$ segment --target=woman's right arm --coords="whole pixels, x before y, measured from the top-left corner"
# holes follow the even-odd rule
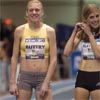
[[[16,28],[15,32],[14,33],[14,39],[13,52],[11,60],[10,74],[10,93],[14,94],[15,96],[16,94],[16,88],[17,90],[16,83],[16,74],[17,64],[19,53],[20,37],[21,30],[20,29],[20,28]]]
[[[64,49],[64,54],[65,56],[69,56],[77,47],[80,41],[79,34],[80,36],[80,32],[81,32],[79,27],[77,26],[81,23],[78,23],[76,24],[71,36],[67,42]]]

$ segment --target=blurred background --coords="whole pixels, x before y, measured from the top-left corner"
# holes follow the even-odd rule
[[[77,77],[76,76],[77,70],[79,66],[80,62],[80,55],[81,57],[80,47],[69,57],[65,57],[63,54],[64,47],[70,36],[76,22],[81,21],[81,13],[82,7],[86,4],[90,3],[94,3],[100,5],[100,1],[98,0],[40,0],[43,2],[45,14],[44,17],[44,22],[55,28],[56,32],[57,43],[58,53],[58,61],[55,73],[53,79],[52,79],[53,81],[64,80]],[[17,26],[25,23],[26,22],[25,18],[26,6],[28,0],[0,0],[0,96],[5,94],[8,92],[9,86],[9,78],[10,66],[10,62],[12,54],[13,44],[13,35],[14,31]],[[19,66],[19,60],[18,62],[18,68]]]

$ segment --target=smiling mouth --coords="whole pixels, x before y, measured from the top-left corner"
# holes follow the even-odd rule
[[[31,17],[38,17],[38,15],[31,15]]]
[[[91,24],[95,26],[99,25],[99,23],[98,22],[94,22],[94,23]]]

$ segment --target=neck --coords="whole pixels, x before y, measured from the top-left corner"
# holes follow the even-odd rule
[[[99,38],[100,36],[100,27],[99,27],[95,29],[91,28],[91,30],[95,38]]]
[[[41,28],[43,24],[42,22],[37,22],[31,23],[33,22],[27,22],[29,23],[29,27],[33,30],[36,30]]]
[[[92,33],[93,33],[97,34],[99,31],[99,27],[97,28],[91,28]]]

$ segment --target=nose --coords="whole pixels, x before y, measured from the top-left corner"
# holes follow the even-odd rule
[[[36,12],[36,10],[33,10],[33,14],[37,13]]]

